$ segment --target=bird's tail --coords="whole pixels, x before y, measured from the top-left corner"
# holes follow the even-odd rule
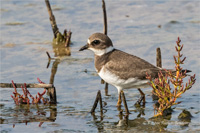
[[[186,75],[187,76],[192,76],[188,74],[186,74],[187,73],[193,72],[190,70],[184,69],[180,71],[182,72],[180,73],[184,74],[184,72]],[[176,70],[169,69],[168,70],[172,72],[172,74],[176,75],[174,74],[176,74]]]
[[[183,73],[186,72],[186,73],[193,72],[190,70],[185,69],[180,71]]]
[[[183,73],[189,73],[193,71],[185,69],[180,71]],[[190,76],[192,75],[186,74],[186,76]]]

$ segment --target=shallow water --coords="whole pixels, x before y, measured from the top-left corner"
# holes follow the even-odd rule
[[[115,106],[117,102],[117,91],[113,86],[109,86],[109,96],[104,95],[104,85],[100,83],[100,79],[95,72],[93,60],[93,53],[89,51],[79,52],[79,48],[85,44],[89,36],[95,32],[103,32],[103,26],[101,1],[51,1],[51,5],[59,28],[61,32],[65,29],[71,29],[72,33],[72,37],[71,56],[66,57],[57,57],[61,60],[52,61],[48,69],[46,68],[48,61],[46,51],[48,51],[53,58],[55,54],[51,44],[53,36],[46,6],[44,1],[32,1],[2,0],[0,13],[1,15],[1,46],[0,50],[1,54],[1,82],[11,82],[12,79],[17,83],[36,83],[38,77],[44,82],[49,83],[53,67],[57,67],[54,83],[56,87],[58,104],[55,106],[32,105],[29,107],[25,106],[21,107],[16,105],[10,96],[13,90],[12,88],[0,88],[0,120],[1,122],[0,127],[2,132],[96,132],[122,132],[120,131],[128,132],[169,131],[173,132],[178,131],[200,131],[200,95],[199,86],[200,50],[199,44],[200,40],[200,2],[195,0],[191,1],[117,1],[111,0],[106,2],[108,22],[108,34],[113,41],[115,47],[122,50],[140,57],[156,65],[155,55],[157,46],[161,48],[162,56],[162,63],[164,68],[174,68],[173,55],[176,54],[174,48],[178,35],[184,45],[183,53],[187,58],[183,67],[192,70],[192,73],[196,73],[197,80],[194,86],[179,99],[182,103],[173,107],[174,111],[169,120],[157,121],[150,120],[154,113],[153,105],[154,103],[151,97],[151,88],[144,89],[147,102],[145,108],[137,108],[133,105],[139,97],[139,92],[135,89],[125,90],[126,97],[128,106],[131,113],[128,120],[123,119],[119,116],[119,112]],[[94,101],[98,90],[101,90],[103,100],[106,105],[104,108],[103,120],[100,116],[99,106],[96,111],[96,116],[92,116],[89,112],[92,107]],[[182,122],[178,120],[178,116],[184,109],[189,110],[193,117],[190,122]],[[43,91],[38,89],[29,89],[33,95]],[[87,73],[83,72],[87,69]]]

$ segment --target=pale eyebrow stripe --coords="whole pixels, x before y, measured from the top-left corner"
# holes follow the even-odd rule
[[[90,40],[88,39],[87,43],[88,41],[88,44],[90,44]]]

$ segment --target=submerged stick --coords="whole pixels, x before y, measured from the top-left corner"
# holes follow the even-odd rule
[[[48,57],[49,61],[51,58],[51,57],[49,53],[48,52],[47,50],[46,53]]]
[[[57,26],[56,21],[54,16],[50,5],[49,0],[45,0],[45,1],[49,15],[51,17],[49,17],[53,32],[54,36],[54,38],[58,37],[56,35],[59,31],[58,27]]]
[[[71,36],[72,32],[70,31],[68,31],[67,34],[66,38],[65,47],[69,47],[70,46]]]
[[[33,83],[29,83],[25,85],[27,86],[25,87],[30,88],[48,88],[46,89],[54,87],[53,84],[39,84]],[[13,87],[12,83],[0,83],[0,87],[3,88],[13,88]],[[16,88],[21,88],[21,86],[24,86],[24,83],[14,83]]]
[[[47,68],[48,68],[50,64],[52,58],[51,57],[49,53],[47,52],[49,51],[46,51],[47,57],[48,55],[48,61],[46,69]]]
[[[98,103],[100,100],[100,110],[102,115],[103,113],[103,108],[101,95],[101,91],[99,90],[97,93],[97,95],[95,101],[91,110],[90,113],[94,113]]]
[[[47,50],[46,53],[48,57],[49,60],[55,60],[57,58],[52,58],[48,52]]]
[[[99,92],[98,90],[95,101],[91,110],[90,113],[94,113],[98,103],[99,99]]]

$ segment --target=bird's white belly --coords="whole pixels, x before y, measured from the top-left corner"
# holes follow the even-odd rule
[[[150,81],[148,80],[141,80],[136,77],[134,78],[130,78],[126,80],[122,79],[121,80],[119,76],[117,76],[104,68],[103,66],[102,68],[99,73],[98,73],[101,78],[106,82],[118,88],[124,89],[133,88],[139,88],[137,87],[143,88],[148,86],[148,84],[146,84]]]

